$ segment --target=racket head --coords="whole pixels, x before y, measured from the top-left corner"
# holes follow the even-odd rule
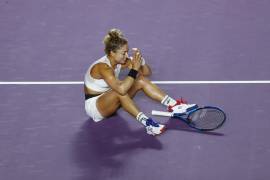
[[[192,111],[187,114],[186,121],[190,127],[194,128],[201,131],[211,131],[219,128],[225,123],[226,119],[226,115],[224,111],[217,107],[207,106],[206,107],[202,107]]]

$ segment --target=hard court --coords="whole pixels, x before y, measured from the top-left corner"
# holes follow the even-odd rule
[[[1,0],[0,5],[0,179],[7,180],[137,180],[181,180],[265,180],[270,178],[270,125],[268,108],[270,107],[270,60],[270,1],[264,0],[257,1],[247,0],[143,0],[101,0],[97,1],[77,0]],[[147,63],[151,66],[153,73],[151,80],[157,83],[159,87],[175,98],[183,97],[193,104],[218,106],[228,114],[226,124],[215,132],[202,133],[192,130],[178,120],[161,117],[154,118],[159,122],[167,124],[167,131],[160,136],[154,137],[147,135],[143,126],[121,109],[113,116],[96,124],[85,113],[84,106],[83,83],[84,74],[91,63],[104,55],[102,39],[110,28],[120,28],[129,40],[129,46],[140,48]],[[135,102],[149,117],[152,110],[165,110],[162,105],[146,97],[142,92],[135,97]],[[126,76],[128,72],[122,71],[121,78]],[[168,81],[175,82],[168,85]]]

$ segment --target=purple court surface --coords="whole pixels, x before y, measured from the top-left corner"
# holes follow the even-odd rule
[[[128,114],[121,109],[113,116],[99,123],[95,123],[85,115],[84,107],[83,84],[61,84],[31,85],[5,84],[5,82],[83,81],[85,71],[92,62],[104,55],[102,40],[108,30],[115,27],[121,29],[129,40],[129,47],[139,47],[148,64],[152,67],[153,74],[150,80],[157,81],[235,81],[270,80],[270,0],[165,0],[51,0],[0,0],[0,180],[7,180],[172,180],[268,180],[270,176],[270,122],[268,110],[270,106],[270,83],[202,84],[198,83],[186,84],[163,84],[159,87],[175,98],[184,97],[194,104],[219,106],[228,114],[226,124],[214,132],[200,133],[189,128],[179,120],[157,117],[157,121],[167,124],[167,131],[160,136],[154,137],[147,135],[144,128]],[[165,110],[163,106],[149,99],[142,93],[138,93],[134,102],[149,116],[152,110]],[[126,77],[124,71],[121,78]]]

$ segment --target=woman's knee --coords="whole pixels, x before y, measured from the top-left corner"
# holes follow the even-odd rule
[[[149,81],[145,76],[141,75],[139,75],[136,79],[135,83],[135,87],[137,87],[137,89],[142,89],[145,85],[145,84],[149,82]]]
[[[119,107],[121,103],[121,100],[126,98],[130,98],[129,94],[128,93],[124,95],[120,95],[120,94],[113,90],[109,91],[111,92],[106,93],[99,98],[98,101],[99,106],[108,107],[106,108],[112,109],[110,108],[114,109]]]

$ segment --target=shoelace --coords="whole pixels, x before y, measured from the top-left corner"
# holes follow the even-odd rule
[[[150,125],[155,127],[159,127],[159,124],[150,118],[146,120],[146,125],[149,126]]]

